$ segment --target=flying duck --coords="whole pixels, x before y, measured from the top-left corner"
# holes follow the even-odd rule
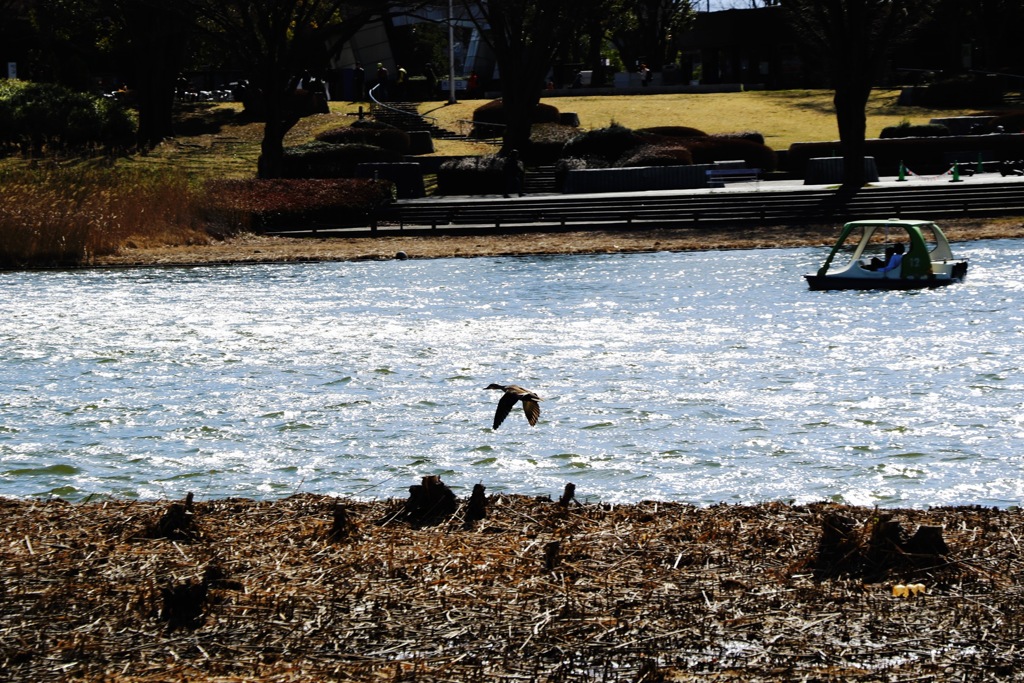
[[[540,408],[538,404],[542,399],[534,393],[516,385],[507,385],[491,384],[485,389],[492,390],[499,390],[504,392],[499,401],[495,415],[492,428],[496,430],[503,422],[517,402],[521,400],[527,420],[531,426],[535,425],[540,415]]]

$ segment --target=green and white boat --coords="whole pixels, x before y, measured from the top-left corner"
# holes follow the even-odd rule
[[[804,275],[811,290],[904,290],[932,288],[963,282],[968,270],[968,260],[954,258],[948,240],[940,228],[932,221],[918,220],[891,219],[887,220],[860,220],[845,224],[838,239],[821,268],[816,273]],[[841,254],[849,253],[849,260],[843,265],[834,265],[833,261]],[[901,259],[891,262],[892,254],[897,251],[904,252]]]

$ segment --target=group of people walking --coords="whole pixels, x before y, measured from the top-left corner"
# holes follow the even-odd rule
[[[396,64],[395,75],[393,79],[389,70],[382,62],[378,62],[373,77],[368,83],[365,70],[361,63],[357,62],[354,67],[353,88],[353,101],[364,101],[372,89],[375,100],[392,100],[401,101],[409,98],[409,73],[401,64]],[[432,91],[436,81],[436,76],[433,71],[432,65],[427,64],[424,68],[428,88]]]

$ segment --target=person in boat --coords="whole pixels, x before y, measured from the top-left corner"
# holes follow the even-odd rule
[[[879,269],[881,272],[886,273],[901,267],[903,256],[905,249],[903,243],[897,243],[894,248],[894,252],[885,265]]]
[[[877,271],[887,265],[895,252],[895,247],[889,244],[885,249],[884,258],[872,257],[869,263],[864,267],[868,270],[873,271]]]

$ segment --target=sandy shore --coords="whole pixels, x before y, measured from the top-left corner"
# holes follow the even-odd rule
[[[668,502],[615,506],[501,495],[486,498],[485,517],[471,522],[467,500],[453,501],[449,516],[431,516],[403,501],[355,502],[302,494],[275,502],[232,499],[183,503],[116,501],[82,503],[0,500],[0,664],[8,680],[141,682],[340,681],[609,681],[1011,681],[1024,666],[1024,569],[1019,544],[1024,535],[1021,511],[972,508],[882,511],[829,504],[696,507]]]
[[[389,259],[403,251],[410,258],[431,258],[542,254],[611,253],[793,247],[832,244],[837,236],[837,226],[762,227],[704,230],[690,228],[637,231],[597,231],[479,236],[449,236],[362,238],[284,238],[246,234],[226,240],[199,245],[126,249],[116,255],[98,258],[95,265],[104,266],[157,265],[186,265],[314,261],[369,260]],[[941,225],[951,241],[1024,237],[1024,222],[1020,218],[945,220]]]

